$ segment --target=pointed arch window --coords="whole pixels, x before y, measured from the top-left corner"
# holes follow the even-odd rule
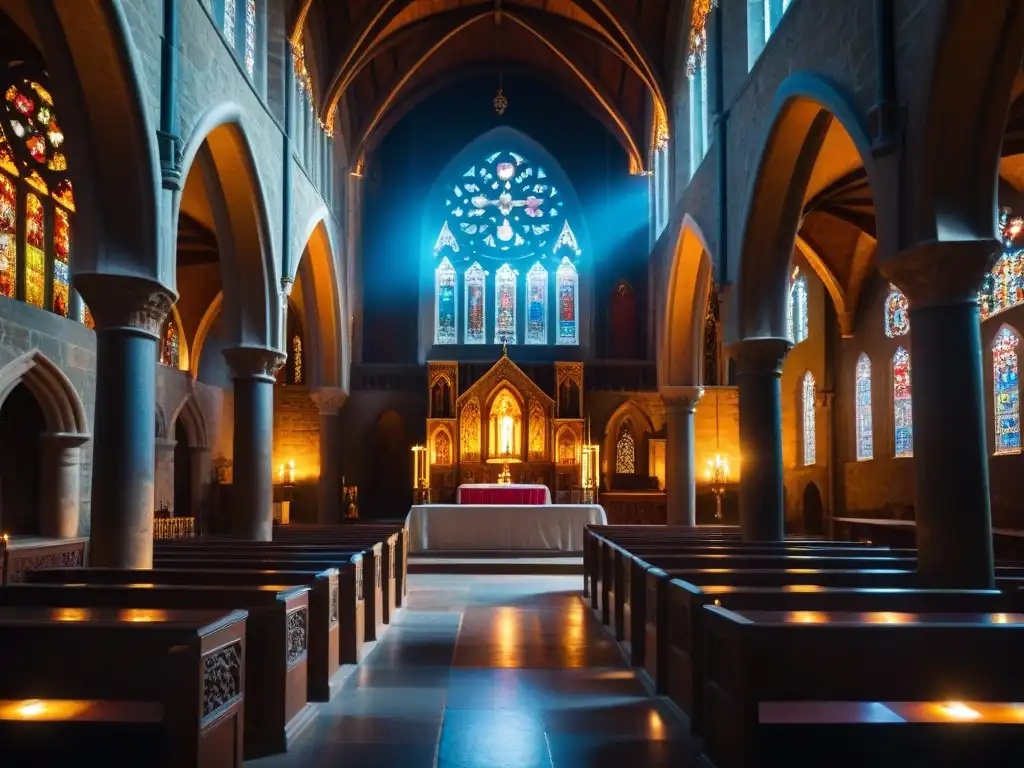
[[[467,270],[465,274],[465,344],[481,344],[485,342],[486,305],[485,294],[485,272],[478,263],[473,263]]]
[[[457,344],[456,271],[446,256],[435,270],[435,344]]]
[[[690,166],[691,178],[696,172],[708,151],[709,145],[708,133],[709,129],[708,84],[706,55],[700,55],[697,60],[692,71],[689,75],[690,127],[690,147],[691,161]]]
[[[910,332],[909,303],[905,295],[895,286],[890,284],[890,292],[887,296],[885,303],[884,328],[887,337],[894,338],[905,335]]]
[[[575,267],[568,257],[563,257],[562,261],[556,272],[556,279],[558,306],[558,312],[557,345],[579,345],[578,320],[579,309],[578,290],[578,274]]]
[[[810,466],[816,464],[816,443],[815,380],[812,374],[808,371],[804,375],[802,381],[802,409],[803,431],[803,466]]]
[[[1005,325],[997,334],[992,347],[993,366],[995,449],[996,454],[1021,453],[1021,442],[1019,404],[1018,357],[1016,350],[1019,343],[1019,336]]]
[[[899,347],[893,357],[893,401],[894,423],[894,456],[899,457],[913,457],[913,429],[910,355],[903,347]]]
[[[164,330],[161,343],[160,356],[160,363],[165,366],[175,369],[179,368],[180,356],[180,343],[179,330],[172,314],[168,318]]]
[[[19,298],[39,308],[46,308],[63,317],[70,316],[72,295],[70,279],[75,201],[64,147],[65,137],[59,122],[53,99],[43,82],[33,76],[26,76],[27,70],[16,65],[8,70],[1,86],[3,119],[0,123],[0,296]],[[19,223],[24,229],[19,238]]]
[[[526,344],[537,344],[542,345],[548,343],[547,322],[548,272],[538,261],[527,273],[527,306],[526,329]]]
[[[1002,253],[983,282],[979,295],[980,316],[982,320],[1024,302],[1024,222],[1024,218],[1013,215],[1011,209],[1002,207],[998,217],[998,237],[1002,246]]]
[[[245,37],[244,58],[246,70],[250,78],[254,78],[256,73],[257,26],[257,4],[256,0],[245,0],[246,4],[245,9]]]
[[[808,318],[807,285],[806,278],[798,273],[800,269],[796,267],[790,289],[788,310],[789,322],[789,339],[795,346],[808,338]]]
[[[498,269],[495,278],[495,334],[494,338],[496,344],[517,344],[516,321],[516,273],[507,263]]]
[[[872,407],[871,402],[871,361],[863,352],[857,362],[855,373],[855,421],[857,461],[869,460],[873,458]]]
[[[766,42],[777,28],[787,10],[791,3],[791,0],[763,0],[764,6],[764,38]]]
[[[615,460],[616,474],[635,474],[635,441],[627,423],[625,423],[621,426],[616,443],[616,451]]]
[[[222,9],[222,32],[230,47],[234,48],[236,43],[236,19],[237,11],[236,0],[222,0],[223,4]]]

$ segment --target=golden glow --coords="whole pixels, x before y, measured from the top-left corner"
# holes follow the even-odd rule
[[[655,741],[665,739],[665,726],[663,721],[658,712],[652,709],[648,714],[647,731],[647,739]]]
[[[523,628],[523,618],[521,612],[514,607],[498,607],[494,628],[496,644],[497,657],[492,660],[494,668],[515,668],[520,666],[522,660],[521,656]]]
[[[34,700],[24,704],[17,709],[18,714],[25,718],[30,718],[35,717],[44,713],[46,709],[44,702],[38,700]]]
[[[913,623],[914,619],[914,614],[891,612],[868,612],[865,616],[866,621],[870,623],[895,624]]]
[[[89,609],[79,608],[60,608],[55,610],[54,617],[55,621],[70,622],[85,621],[90,617],[90,613]]]
[[[714,605],[717,606],[721,607],[722,603],[721,603],[720,599],[715,599],[713,602]]]
[[[68,719],[76,716],[85,711],[91,706],[92,702],[88,700],[55,700],[26,699],[16,700],[0,701],[0,720],[42,720],[47,721]]]
[[[411,449],[413,456],[413,490],[424,490],[429,488],[428,455],[425,446],[421,445],[414,445]]]
[[[787,585],[783,587],[783,591],[795,593],[816,593],[824,591],[825,588],[819,585]]]
[[[1004,613],[996,613],[992,615],[992,623],[999,624],[1006,624],[1011,623],[1008,615]]]
[[[501,461],[517,460],[521,457],[522,425],[522,410],[517,400],[507,387],[503,386],[491,403],[488,419],[489,424],[488,437],[488,454],[490,459]]]
[[[826,613],[815,611],[792,611],[787,614],[787,621],[794,623],[798,623],[819,624],[828,623],[829,619]]]
[[[163,610],[147,609],[125,609],[120,612],[119,616],[122,621],[127,621],[135,623],[148,623],[166,621],[167,617],[167,612]]]
[[[512,454],[513,446],[513,440],[514,422],[511,416],[506,415],[501,418],[500,423],[500,434],[499,443],[501,455],[507,456]]]
[[[713,458],[708,459],[705,471],[705,476],[708,482],[717,485],[728,483],[730,474],[730,468],[728,456],[716,452]]]
[[[939,708],[947,717],[958,720],[973,720],[981,717],[981,713],[961,702],[947,702],[939,705]]]

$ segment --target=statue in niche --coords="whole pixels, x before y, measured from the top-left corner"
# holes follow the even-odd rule
[[[559,388],[559,414],[560,418],[566,418],[575,419],[582,418],[580,404],[580,392],[578,384],[572,380],[566,377]]]

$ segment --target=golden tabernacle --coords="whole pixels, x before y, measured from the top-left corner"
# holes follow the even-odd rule
[[[428,364],[429,409],[426,434],[426,483],[430,489],[430,500],[436,503],[454,503],[457,485],[479,483],[518,483],[547,485],[557,503],[579,503],[582,492],[581,468],[584,461],[583,367],[581,363],[555,363],[555,397],[547,393],[505,354],[480,377],[460,391],[458,362],[432,362]]]

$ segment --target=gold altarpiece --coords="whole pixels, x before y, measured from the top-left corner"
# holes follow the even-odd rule
[[[579,363],[555,363],[556,398],[551,397],[504,353],[492,368],[464,391],[460,391],[457,362],[428,362],[429,407],[426,432],[431,496],[434,502],[453,502],[457,485],[468,483],[496,483],[505,467],[510,472],[512,482],[544,484],[552,490],[552,499],[566,503],[578,501],[584,432],[583,405],[583,365]]]

